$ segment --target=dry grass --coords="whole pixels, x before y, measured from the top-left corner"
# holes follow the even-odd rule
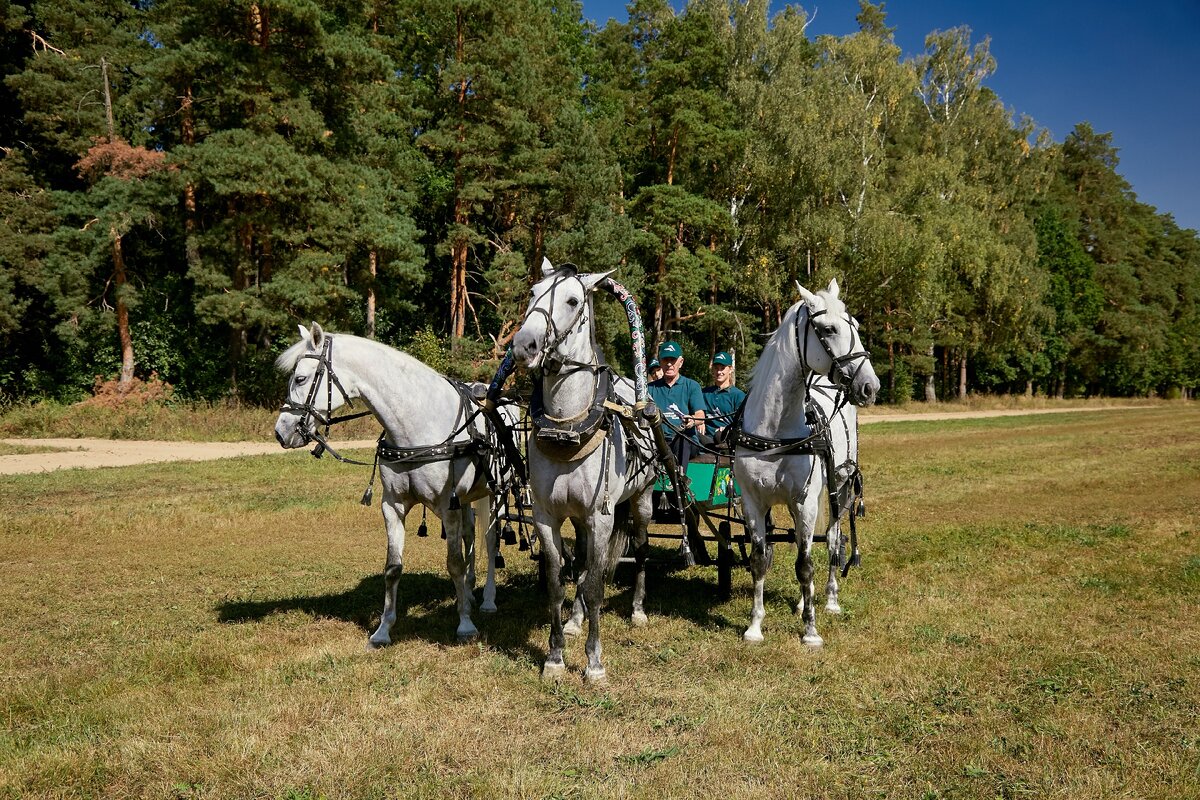
[[[367,473],[299,455],[0,478],[0,715],[0,797],[361,798],[381,797],[1173,798],[1200,797],[1200,527],[1200,408],[1178,404],[1139,411],[872,426],[862,431],[870,515],[862,525],[865,564],[843,583],[843,617],[817,619],[827,646],[814,653],[800,644],[789,548],[780,548],[768,587],[767,643],[749,648],[738,640],[749,613],[749,578],[739,571],[730,602],[715,600],[715,569],[653,571],[647,629],[627,625],[628,581],[611,588],[604,622],[609,690],[586,690],[577,672],[559,687],[537,679],[547,632],[532,563],[508,547],[497,617],[477,619],[486,639],[476,645],[455,645],[452,594],[433,518],[430,539],[410,538],[402,594],[407,610],[390,649],[368,654],[362,645],[379,612],[384,538],[378,510],[356,505]],[[582,642],[571,643],[567,659],[576,669],[583,664]]]

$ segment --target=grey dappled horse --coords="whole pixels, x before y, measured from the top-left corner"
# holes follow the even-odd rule
[[[866,352],[862,347],[855,322],[847,313],[835,280],[815,295],[799,286],[803,300],[789,308],[755,366],[743,415],[742,430],[761,442],[802,442],[810,433],[806,420],[807,381],[813,373],[828,376],[846,391],[851,404],[864,405],[873,402],[881,387]],[[802,589],[800,608],[805,626],[802,642],[813,647],[823,643],[816,629],[813,596],[811,549],[821,496],[819,480],[814,481],[814,455],[786,446],[763,449],[749,448],[738,441],[733,467],[742,495],[746,528],[751,538],[750,565],[755,587],[750,625],[742,636],[747,642],[762,642],[763,598],[765,579],[770,564],[765,517],[775,504],[788,506],[796,527],[797,549],[796,573]]]
[[[491,495],[489,484],[489,459],[477,444],[489,437],[488,422],[471,399],[443,376],[403,352],[371,340],[345,334],[326,333],[314,322],[310,331],[300,327],[301,339],[276,359],[281,371],[292,372],[287,400],[275,426],[276,436],[283,448],[300,448],[317,438],[316,427],[330,419],[334,411],[352,399],[359,398],[382,425],[390,451],[380,450],[379,472],[383,492],[381,505],[387,533],[384,606],[380,624],[368,641],[373,648],[391,643],[391,628],[397,618],[397,587],[403,568],[406,514],[423,503],[441,519],[446,537],[448,571],[455,587],[459,620],[456,633],[460,640],[470,640],[479,634],[472,620],[475,548],[475,511],[468,504],[475,500],[483,512]],[[488,571],[481,610],[495,611],[495,557],[498,544],[495,526],[489,518],[487,533]]]
[[[533,287],[533,298],[512,346],[517,359],[542,374],[543,415],[535,415],[535,430],[528,447],[529,482],[533,500],[534,523],[539,535],[548,578],[550,621],[549,651],[543,669],[543,679],[553,680],[565,675],[562,605],[565,593],[561,578],[563,560],[562,523],[569,518],[584,546],[575,548],[584,558],[578,594],[588,618],[586,681],[604,681],[599,625],[606,578],[628,541],[623,530],[614,530],[614,508],[629,500],[638,570],[633,597],[632,623],[644,625],[645,562],[655,468],[649,434],[614,417],[602,407],[608,383],[617,401],[629,408],[635,401],[635,389],[628,380],[613,378],[594,339],[592,293],[606,274],[579,275],[571,268],[554,269],[545,261],[542,280]],[[557,446],[536,430],[538,424],[553,431],[556,425],[577,425],[598,413],[609,416],[601,426],[582,435],[579,445]]]

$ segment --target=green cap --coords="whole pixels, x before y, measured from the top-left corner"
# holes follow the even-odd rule
[[[729,352],[725,351],[719,351],[712,359],[712,364],[717,365],[733,366],[734,363],[733,358]]]
[[[658,359],[669,358],[678,358],[682,357],[682,350],[679,344],[674,341],[666,341],[658,347]]]

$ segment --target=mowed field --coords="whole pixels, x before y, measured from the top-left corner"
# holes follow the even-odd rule
[[[484,637],[475,644],[456,644],[453,594],[434,517],[428,538],[409,537],[401,594],[405,611],[391,648],[368,653],[363,646],[380,613],[385,540],[379,508],[358,505],[369,471],[304,457],[269,457],[0,477],[0,797],[271,798],[549,797],[884,798],[1195,798],[1200,790],[1200,406],[1182,403],[1135,410],[863,426],[861,436],[869,515],[859,526],[864,565],[842,582],[842,617],[817,612],[824,648],[802,647],[791,546],[778,546],[767,590],[766,643],[750,647],[739,640],[750,610],[750,576],[738,569],[730,601],[716,599],[716,568],[656,566],[649,574],[648,628],[629,626],[629,574],[619,571],[603,620],[608,688],[593,691],[582,683],[583,642],[570,642],[568,681],[544,686],[538,677],[548,630],[534,564],[511,546],[500,579],[500,614],[475,617]]]

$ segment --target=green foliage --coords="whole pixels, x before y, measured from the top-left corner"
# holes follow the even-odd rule
[[[966,27],[932,32],[917,58],[903,60],[883,5],[860,2],[857,33],[809,39],[803,9],[788,5],[771,18],[766,0],[694,0],[679,11],[666,0],[634,0],[627,21],[596,28],[580,19],[580,4],[523,0],[278,2],[235,7],[215,0],[163,0],[151,4],[39,0],[3,12],[0,102],[0,397],[81,399],[95,380],[122,369],[126,331],[138,376],[155,372],[183,397],[277,403],[280,382],[269,364],[299,322],[377,336],[458,377],[487,377],[518,326],[543,257],[614,274],[639,297],[651,345],[668,337],[683,341],[695,377],[714,349],[734,347],[745,378],[766,335],[796,298],[794,280],[814,289],[837,277],[893,400],[955,392],[965,363],[968,391],[1074,394],[1190,394],[1200,383],[1200,239],[1138,200],[1121,174],[1114,137],[1082,123],[1058,146],[1030,119],[1015,119],[986,84],[997,66],[989,40],[975,41]],[[629,336],[619,308],[600,302],[598,333],[618,371],[628,372]]]

